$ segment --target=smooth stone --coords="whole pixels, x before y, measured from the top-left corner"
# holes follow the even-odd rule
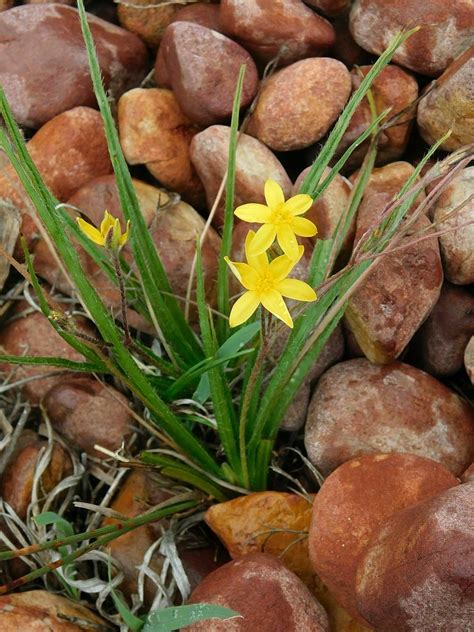
[[[315,9],[322,12],[323,14],[332,17],[336,16],[347,10],[350,6],[352,0],[305,0],[306,4]]]
[[[474,384],[474,336],[472,336],[465,349],[464,356],[464,365],[467,373],[472,383]]]
[[[210,4],[203,2],[198,2],[180,7],[170,22],[186,21],[194,23],[221,33],[225,33],[224,32],[221,20],[221,5]]]
[[[180,9],[179,4],[170,4],[165,0],[162,7],[160,0],[133,0],[133,3],[118,3],[117,12],[117,16],[121,26],[128,31],[137,35],[151,48],[157,48],[161,41],[165,30]]]

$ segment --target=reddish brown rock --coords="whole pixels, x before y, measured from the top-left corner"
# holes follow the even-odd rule
[[[221,33],[224,33],[220,15],[220,6],[203,2],[197,2],[197,3],[180,7],[170,22],[184,21],[194,23]]]
[[[192,137],[202,129],[192,122],[182,111],[173,93],[165,89],[142,89],[138,88],[124,94],[118,102],[118,121],[121,145],[127,162],[132,165],[145,164],[154,177],[165,187],[180,194],[193,205],[202,206],[204,201],[204,189],[191,163],[189,150]]]
[[[72,447],[101,458],[108,458],[101,452],[94,449],[94,445],[99,445],[111,451],[117,451],[128,437],[132,429],[133,419],[128,409],[127,399],[118,391],[90,377],[78,377],[73,379],[64,379],[49,391],[44,400],[44,405],[53,427],[64,436]]]
[[[464,632],[472,627],[473,601],[474,536],[472,526],[474,522],[474,483],[470,482],[450,489],[394,515],[378,532],[372,539],[358,568],[357,577],[357,601],[359,610],[378,632],[405,632],[441,630]]]
[[[13,5],[15,0],[0,0],[0,11],[4,11],[11,8]]]
[[[350,94],[351,85],[349,72],[341,62],[328,58],[310,58],[295,63],[279,71],[266,80],[263,86],[255,109],[249,121],[247,133],[256,137],[275,151],[285,151],[299,149],[310,146],[324,136],[341,112]]]
[[[446,278],[453,283],[461,285],[474,283],[474,167],[469,167],[462,170],[443,191],[435,205],[433,213],[433,219],[438,229],[445,232],[439,238],[441,252]]]
[[[474,142],[473,122],[474,118],[474,102],[472,88],[474,81],[474,47],[471,47],[450,65],[439,79],[430,86],[418,105],[417,120],[419,131],[426,142],[432,145],[451,130],[451,135],[442,143],[441,147],[449,152]],[[474,21],[474,7],[472,11]]]
[[[397,161],[381,167],[373,169],[364,192],[364,197],[368,197],[373,194],[382,193],[390,193],[393,197],[398,193],[401,188],[412,175],[414,171],[414,167],[410,163],[403,161]],[[360,172],[357,171],[350,176],[350,180],[353,184]],[[419,195],[418,200],[424,199],[424,193],[422,190]]]
[[[58,114],[77,106],[94,106],[96,102],[89,74],[88,64],[77,10],[71,7],[54,4],[20,6],[1,14],[0,22],[0,80],[18,123],[29,127],[38,128]],[[88,18],[100,62],[102,76],[106,86],[116,98],[126,90],[138,84],[144,76],[147,57],[145,47],[138,37],[90,14]]]
[[[432,460],[408,454],[378,454],[364,456],[348,461],[335,470],[324,482],[314,501],[312,522],[309,534],[309,552],[315,571],[329,588],[340,604],[354,616],[360,618],[356,605],[355,584],[358,563],[372,535],[397,512],[458,484],[457,478],[445,468]]]
[[[1,478],[0,485],[0,495],[14,510],[22,521],[26,519],[28,507],[32,501],[32,491],[39,460],[43,457],[48,446],[48,441],[39,438],[33,431],[25,430],[20,436]],[[41,477],[40,485],[46,494],[72,472],[71,460],[65,451],[58,443],[54,442],[49,462]]]
[[[464,355],[464,363],[466,371],[472,383],[474,384],[474,335],[470,340],[466,347]]]
[[[305,0],[306,4],[320,11],[324,14],[332,17],[338,15],[346,10],[350,5],[350,0]]]
[[[332,22],[335,33],[335,41],[329,53],[330,56],[343,62],[348,68],[352,68],[356,65],[361,66],[370,63],[371,59],[370,54],[358,45],[353,38],[349,28],[349,11],[345,11],[336,17]]]
[[[474,412],[470,405],[433,377],[409,365],[397,362],[382,367],[373,365],[364,359],[355,359],[340,363],[328,370],[321,378],[310,403],[305,432],[305,443],[308,455],[313,464],[325,475],[350,459],[361,455],[382,452],[410,453],[433,459],[443,465],[458,477],[473,460],[474,446]]]
[[[417,357],[421,367],[429,373],[438,376],[449,376],[455,374],[464,366],[464,352],[469,340],[474,333],[474,296],[470,293],[461,288],[445,283],[442,289],[440,298],[429,316],[416,335],[414,340]]]
[[[312,11],[300,0],[257,0],[221,0],[221,21],[226,33],[238,41],[260,60],[267,62],[278,56],[280,63],[285,65],[307,57],[318,56],[325,52],[334,42],[334,32],[329,22]]]
[[[356,0],[352,7],[350,19],[351,30],[357,43],[365,49],[376,54],[381,54],[388,46],[395,35],[404,27],[409,28],[421,25],[421,29],[400,46],[393,57],[394,62],[421,74],[432,76],[439,76],[453,59],[471,43],[474,8],[470,0],[459,0],[452,4],[439,0],[427,0],[422,3],[414,0]]]
[[[170,4],[165,0],[160,2],[160,0],[133,0],[133,3],[118,3],[117,14],[120,24],[129,31],[138,35],[150,48],[157,48],[161,41],[165,30],[181,7],[177,4]]]
[[[247,51],[225,36],[213,30],[188,22],[175,22],[166,29],[160,48],[160,56],[157,62],[157,82],[161,82],[160,66],[164,64],[166,77],[182,110],[190,119],[204,126],[211,125],[229,117],[231,113],[238,76],[241,65],[247,65],[242,93],[241,106],[245,107],[250,104],[256,93],[258,84],[258,76],[256,66]]]
[[[301,632],[329,632],[327,616],[324,610],[297,576],[287,569],[277,558],[261,553],[255,553],[226,564],[209,575],[192,593],[189,603],[210,603],[230,608],[240,613],[242,617],[224,621],[213,619],[194,624],[188,627],[189,632],[256,632]]]
[[[249,202],[265,203],[264,192],[265,181],[270,178],[274,179],[282,188],[287,197],[291,191],[291,182],[284,168],[276,157],[263,143],[246,134],[240,134],[236,154],[236,183],[234,202],[234,207]],[[230,136],[230,128],[223,126],[213,126],[194,136],[190,150],[191,160],[206,191],[208,209],[211,210],[225,173],[227,161]],[[222,225],[223,221],[224,199],[222,197],[214,222],[218,226]]]
[[[474,482],[474,463],[472,463],[463,473],[460,478],[461,478],[461,482],[465,483],[468,482]]]

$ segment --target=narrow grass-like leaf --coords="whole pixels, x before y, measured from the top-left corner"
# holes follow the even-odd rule
[[[211,604],[200,603],[167,608],[153,611],[148,616],[142,632],[170,632],[184,628],[198,622],[213,619],[226,620],[237,617],[242,617],[239,613],[228,608]]]
[[[75,372],[84,372],[88,373],[95,372],[108,372],[107,367],[102,366],[91,363],[73,361],[58,357],[28,356],[19,356],[0,354],[0,362],[15,365],[32,365],[59,368]]]

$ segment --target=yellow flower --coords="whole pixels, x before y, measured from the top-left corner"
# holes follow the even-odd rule
[[[95,227],[81,218],[77,218],[77,222],[82,232],[92,241],[101,246],[114,249],[119,249],[125,244],[128,239],[130,227],[130,221],[127,222],[127,229],[125,233],[122,233],[119,219],[114,217],[106,210],[99,229]]]
[[[264,224],[258,230],[252,244],[252,254],[257,255],[266,251],[271,245],[276,237],[282,250],[290,259],[294,260],[298,258],[299,249],[296,236],[311,237],[317,234],[317,229],[314,223],[309,220],[298,216],[309,210],[313,203],[313,199],[309,195],[299,194],[285,201],[284,194],[280,186],[274,180],[270,179],[265,182],[264,192],[267,205],[252,203],[242,205],[236,208],[234,212],[238,218],[247,222],[254,222]]]
[[[229,323],[231,327],[238,326],[250,318],[260,304],[291,328],[293,327],[293,322],[283,297],[303,301],[314,301],[317,297],[313,289],[306,283],[300,280],[286,278],[301,257],[304,251],[303,246],[298,246],[298,259],[292,260],[284,254],[269,262],[265,252],[258,255],[253,255],[253,243],[256,238],[256,233],[250,230],[246,238],[245,249],[247,263],[232,262],[226,257],[225,259],[234,274],[247,291],[234,304],[229,317]]]

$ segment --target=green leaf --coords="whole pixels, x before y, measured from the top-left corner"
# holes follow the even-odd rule
[[[16,365],[30,365],[47,366],[65,369],[76,372],[84,372],[88,373],[95,372],[108,372],[106,367],[90,363],[73,361],[58,357],[26,356],[17,356],[0,354],[0,362]]]
[[[236,617],[243,617],[238,613],[228,608],[223,607],[210,604],[201,603],[167,608],[153,611],[149,614],[143,627],[141,632],[171,632],[198,622],[205,620],[214,619],[225,620]]]
[[[65,519],[61,516],[54,512],[48,511],[50,512],[44,512],[35,517],[34,516],[34,521],[40,526],[54,525],[57,531],[60,536],[69,537],[74,535],[74,529],[70,522]]]

